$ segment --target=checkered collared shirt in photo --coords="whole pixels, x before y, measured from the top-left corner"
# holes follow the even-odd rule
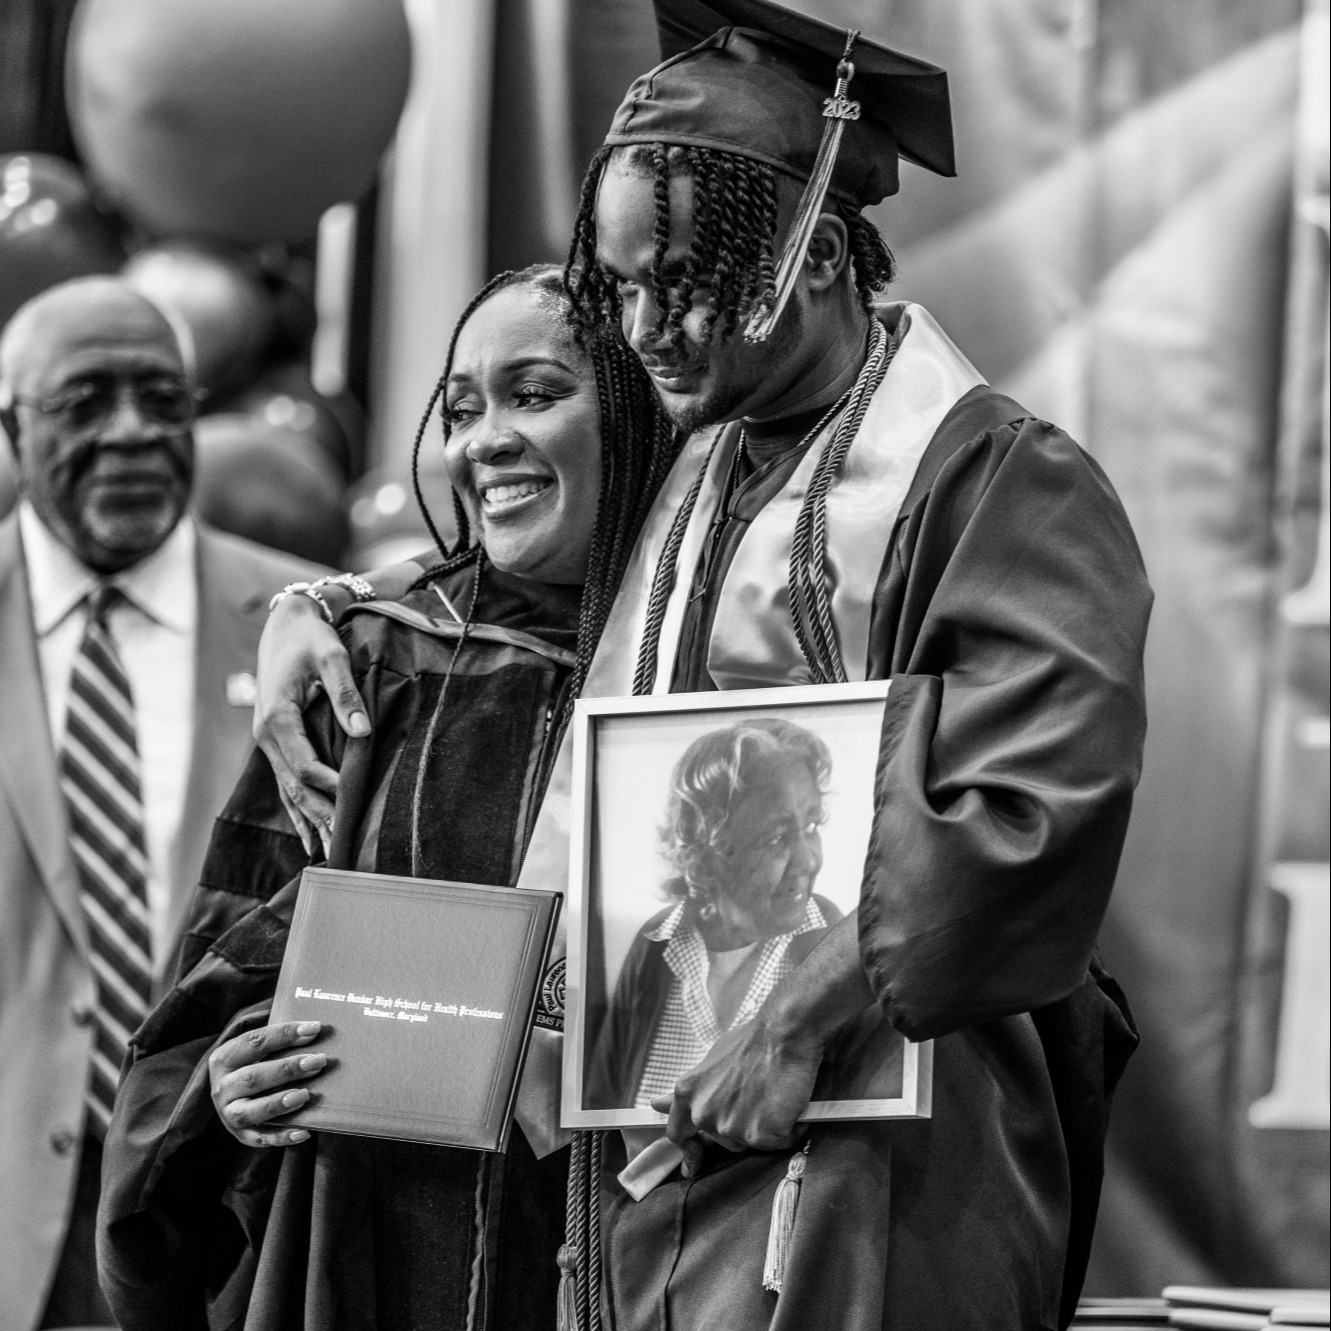
[[[678,1078],[698,1064],[722,1034],[707,989],[709,955],[697,924],[683,922],[686,904],[682,902],[647,937],[650,941],[666,943],[664,958],[673,976],[667,1000],[635,1098],[635,1107],[648,1108],[653,1099],[673,1093]],[[751,1021],[777,983],[794,968],[787,954],[792,937],[827,926],[827,921],[813,897],[809,898],[801,925],[791,932],[775,936],[762,943],[757,965],[744,997],[729,1028],[733,1030]]]

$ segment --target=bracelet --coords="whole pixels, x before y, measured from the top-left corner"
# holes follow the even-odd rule
[[[305,595],[316,603],[327,623],[335,628],[335,621],[331,610],[318,590],[318,583],[311,583],[306,580],[289,583],[273,596],[268,604],[270,613],[274,610],[279,602],[289,595]]]
[[[316,580],[311,586],[315,588],[331,585],[343,587],[352,594],[354,604],[359,604],[378,599],[374,587],[363,577],[355,573],[348,572],[337,575],[327,575]]]

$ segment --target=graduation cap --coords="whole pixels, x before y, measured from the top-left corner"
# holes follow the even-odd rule
[[[858,209],[897,192],[899,156],[945,177],[955,174],[947,78],[940,68],[861,37],[859,33],[798,14],[765,0],[654,0],[663,63],[634,82],[614,118],[606,144],[666,143],[714,149],[762,162],[807,184],[777,268],[775,301],[755,310],[744,336],[764,341],[784,308],[828,190]]]

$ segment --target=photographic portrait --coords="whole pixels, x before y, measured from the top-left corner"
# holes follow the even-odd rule
[[[564,1122],[570,1126],[643,1126],[664,1121],[651,1105],[702,1059],[721,1036],[754,1020],[775,987],[813,952],[835,925],[856,911],[873,814],[874,780],[887,683],[597,701],[579,704],[575,733],[573,861],[570,883],[569,1028],[565,1057]],[[928,1057],[897,1035],[873,1006],[837,1035],[827,1052],[807,1118],[872,1117],[917,1114],[928,1107],[919,1082]]]

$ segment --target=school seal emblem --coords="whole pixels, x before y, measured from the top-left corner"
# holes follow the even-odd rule
[[[564,1028],[566,959],[561,957],[548,967],[542,980],[537,1008],[533,1019],[535,1025],[547,1029],[562,1032]]]

